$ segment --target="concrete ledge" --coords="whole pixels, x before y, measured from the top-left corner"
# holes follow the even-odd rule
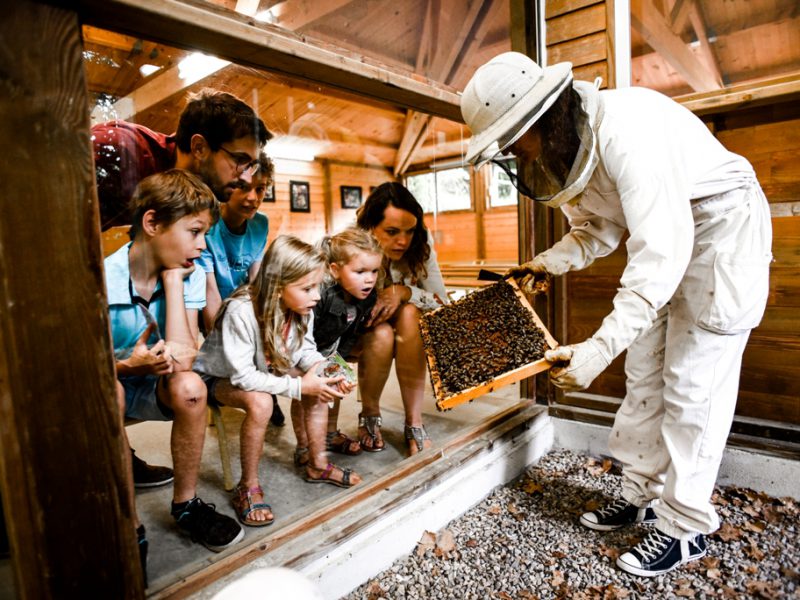
[[[273,566],[285,566],[301,572],[317,584],[326,598],[339,598],[390,566],[395,560],[411,552],[425,530],[437,531],[486,497],[491,490],[517,477],[524,469],[551,449],[553,442],[552,420],[543,407],[532,407],[448,455],[444,455],[425,469],[411,475],[271,552],[212,584],[192,597],[209,598],[227,584],[255,569]]]

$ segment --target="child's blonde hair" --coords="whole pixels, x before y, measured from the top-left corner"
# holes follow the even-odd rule
[[[147,177],[138,184],[129,204],[132,217],[132,224],[129,232],[130,238],[134,239],[142,229],[142,221],[145,213],[153,209],[155,222],[168,227],[185,216],[197,214],[206,210],[210,210],[213,224],[219,217],[219,205],[212,191],[200,178],[186,170],[178,169],[171,169]]]
[[[353,257],[362,252],[383,256],[383,249],[375,236],[370,232],[359,227],[351,226],[333,235],[323,237],[317,245],[326,256],[329,263],[336,263],[340,265],[347,264]],[[327,279],[331,279],[330,274]]]
[[[221,309],[216,319],[215,326],[219,326],[228,302],[234,298],[248,296],[251,300],[262,337],[264,353],[271,366],[281,373],[285,373],[292,366],[291,355],[301,347],[307,330],[307,319],[303,319],[300,315],[289,314],[288,320],[293,334],[288,336],[292,341],[291,347],[284,344],[282,334],[287,322],[287,317],[281,306],[281,293],[285,287],[318,269],[326,267],[326,258],[318,249],[292,235],[280,235],[270,244],[264,256],[260,267],[253,281],[248,284],[239,287]]]

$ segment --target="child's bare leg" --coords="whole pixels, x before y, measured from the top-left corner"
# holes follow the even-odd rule
[[[379,401],[390,371],[395,349],[395,333],[391,325],[387,323],[382,323],[365,334],[362,338],[363,349],[359,358],[358,369],[359,386],[363,405],[361,415],[366,416],[380,416],[380,410]],[[375,429],[376,437],[374,441],[364,427],[359,427],[359,439],[362,446],[368,449],[373,448],[383,448],[383,441],[379,429]]]
[[[141,524],[136,508],[132,463],[129,441],[127,437],[127,432],[124,426],[124,418],[126,407],[124,388],[120,382],[116,380],[116,398],[120,413],[120,423],[122,434],[122,441],[123,449],[122,454],[124,471],[127,482],[126,499],[133,518],[135,527],[138,529]]]
[[[329,407],[328,413],[327,432],[330,433],[336,432],[338,429],[338,416],[340,408],[340,400],[336,399],[333,404],[333,408]]]
[[[207,393],[205,384],[196,373],[189,371],[182,371],[160,379],[157,388],[158,398],[175,413],[171,437],[171,447],[175,476],[173,491],[173,502],[178,503],[185,502],[195,497],[198,476],[204,440],[206,424]]]
[[[248,392],[234,386],[227,380],[219,380],[215,388],[215,396],[222,404],[245,410],[245,414],[240,433],[240,454],[242,474],[239,486],[247,490],[260,487],[258,468],[263,449],[263,441],[272,411],[272,398],[270,394],[258,392]],[[263,508],[256,508],[249,513],[247,519],[253,521],[271,521],[274,517],[270,509]],[[261,503],[265,502],[264,494],[252,494],[252,502]]]
[[[303,401],[303,409],[305,417],[305,429],[307,433],[310,453],[310,460],[306,468],[308,477],[317,480],[327,468],[329,463],[326,448],[326,433],[328,418],[328,407],[326,403],[315,400]],[[327,478],[334,481],[342,482],[344,474],[342,469],[334,467]],[[350,472],[350,483],[354,485],[360,482],[361,478],[356,473]]]
[[[422,408],[424,396],[426,365],[423,345],[419,328],[420,313],[418,308],[410,304],[404,304],[398,311],[395,321],[395,325],[397,345],[395,365],[405,412],[405,426],[418,428],[423,426],[422,415]],[[420,450],[414,441],[409,441],[409,453],[413,455]],[[430,440],[424,439],[422,448],[429,448],[432,444]]]

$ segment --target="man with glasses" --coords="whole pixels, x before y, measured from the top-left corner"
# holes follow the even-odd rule
[[[112,227],[130,224],[129,203],[137,184],[147,176],[174,168],[184,169],[198,175],[212,191],[219,202],[226,203],[234,190],[249,186],[253,175],[258,170],[258,155],[272,135],[250,106],[229,93],[206,89],[191,96],[179,119],[177,130],[172,136],[159,133],[141,125],[122,121],[112,121],[96,125],[92,128],[91,137],[93,145],[102,230]],[[147,488],[169,484],[173,479],[172,468],[149,465],[133,454],[134,483],[137,488]]]
[[[137,124],[120,121],[112,121],[96,125],[92,129],[92,135],[102,229],[129,224],[128,203],[137,184],[145,177],[172,168],[185,169],[199,176],[212,190],[219,201],[224,203],[241,183],[242,175],[257,170],[259,153],[272,135],[250,107],[230,93],[207,89],[191,96],[179,119],[177,130],[172,136],[159,133]]]

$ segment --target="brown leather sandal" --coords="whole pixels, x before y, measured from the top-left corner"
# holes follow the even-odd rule
[[[362,450],[361,443],[338,430],[326,433],[326,450],[330,452],[334,452],[345,455],[354,456],[361,454]],[[338,442],[336,438],[340,438]]]
[[[324,469],[320,469],[309,465],[306,468],[306,474],[305,481],[311,483],[329,483],[338,487],[347,488],[351,487],[356,484],[351,482],[351,478],[352,470],[348,468],[342,468],[337,466],[332,463],[328,463]],[[331,478],[332,473],[337,469],[342,471],[342,481],[337,481]],[[319,477],[310,477],[309,470],[322,472]]]

